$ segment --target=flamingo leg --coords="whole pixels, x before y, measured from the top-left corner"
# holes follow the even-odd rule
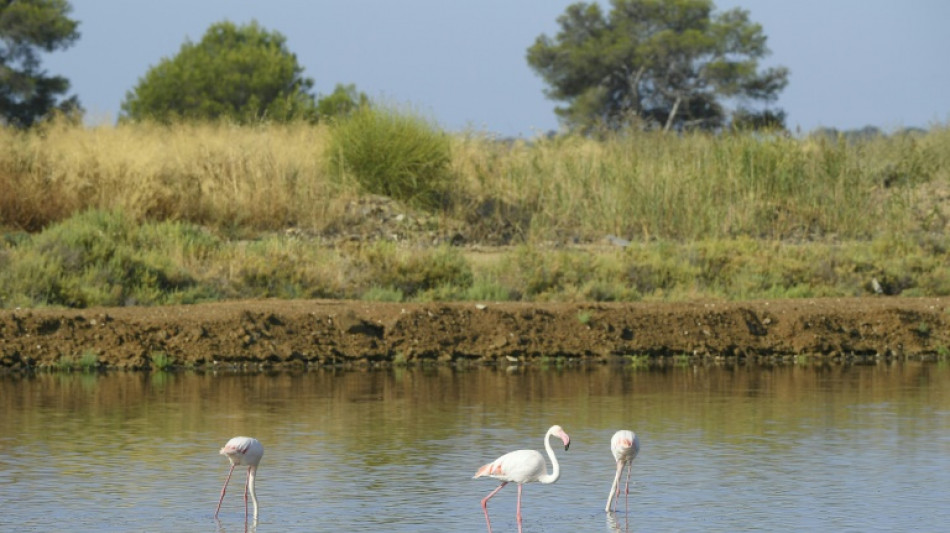
[[[521,533],[522,529],[522,520],[521,509],[522,493],[523,485],[518,483],[518,492],[516,510],[516,516],[518,527],[519,533]]]
[[[251,478],[251,473],[249,467],[248,475],[246,479],[244,490],[244,496],[243,494],[245,509],[245,524],[248,520],[248,488]]]
[[[508,482],[503,482],[480,502],[484,512],[489,533],[492,531],[487,506],[488,500],[508,484]]]
[[[232,464],[229,470],[226,480],[222,489],[218,505],[215,513],[214,517],[216,520],[225,495],[226,489],[234,469],[236,465]]]
[[[629,482],[632,469],[632,461],[627,464],[627,473],[625,487],[625,505],[628,509],[629,503]]]
[[[607,504],[605,510],[607,512],[612,512],[611,504],[613,501],[615,512],[616,508],[617,500],[619,500],[619,481],[622,474],[623,464],[622,460],[617,460],[617,468],[613,482],[610,491]]]

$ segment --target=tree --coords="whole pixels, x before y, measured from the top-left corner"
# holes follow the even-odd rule
[[[262,120],[286,121],[299,119],[316,121],[316,108],[312,94],[313,80],[302,76],[303,71],[295,56],[287,50],[285,37],[277,32],[269,32],[255,22],[241,26],[225,21],[211,25],[199,43],[185,42],[176,56],[170,59],[164,58],[141,78],[135,88],[127,93],[121,106],[123,119],[169,121],[180,120],[228,118],[240,122],[250,122]]]
[[[355,84],[344,85],[338,83],[331,94],[319,99],[317,103],[317,113],[321,120],[329,119],[346,116],[350,114],[361,107],[370,105],[368,96],[364,93],[357,91]]]
[[[58,97],[65,94],[70,88],[69,80],[60,76],[50,76],[41,68],[39,51],[50,52],[70,47],[79,37],[78,22],[67,17],[72,7],[64,0],[0,0],[0,123],[22,128],[30,127],[37,121],[57,111],[69,114],[81,113],[82,109],[76,96],[57,102]]]
[[[712,0],[612,0],[610,13],[606,18],[598,4],[581,2],[569,6],[558,19],[560,30],[554,39],[542,34],[527,51],[527,62],[548,84],[547,97],[569,103],[555,110],[567,126],[587,132],[596,127],[618,129],[638,122],[647,128],[678,129],[715,129],[722,126],[727,116],[723,100],[773,102],[787,83],[788,70],[782,66],[759,71],[758,61],[769,53],[761,26],[750,22],[747,10],[735,9],[714,15]],[[785,117],[782,112],[767,111],[767,118]],[[743,120],[757,114],[743,107]]]

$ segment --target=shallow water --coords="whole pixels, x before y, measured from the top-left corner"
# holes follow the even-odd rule
[[[244,531],[243,469],[236,469],[218,522],[212,518],[229,463],[216,452],[233,435],[252,435],[266,447],[257,482],[262,515],[249,531],[486,531],[480,500],[498,484],[494,480],[470,479],[480,465],[518,448],[542,449],[542,435],[551,424],[561,424],[573,439],[569,452],[555,446],[563,471],[554,485],[528,484],[524,490],[524,531],[942,531],[950,521],[950,372],[946,364],[905,363],[886,366],[751,368],[681,368],[649,370],[603,366],[587,369],[329,371],[268,375],[223,375],[180,373],[43,374],[29,378],[0,377],[0,500],[5,502],[0,529],[20,531]],[[613,431],[632,428],[642,441],[627,502],[616,515],[603,512],[614,469],[608,443]],[[515,531],[515,485],[508,485],[489,504],[495,532]]]

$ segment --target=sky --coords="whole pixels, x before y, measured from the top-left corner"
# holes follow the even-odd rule
[[[212,24],[226,19],[241,25],[256,19],[266,30],[281,32],[319,95],[330,94],[337,83],[352,84],[375,100],[414,109],[449,131],[475,130],[505,137],[530,137],[557,129],[556,103],[544,95],[545,84],[526,64],[526,51],[540,34],[557,35],[557,18],[573,0],[288,0],[71,0],[71,17],[79,21],[80,39],[70,48],[43,57],[46,72],[65,76],[87,112],[87,124],[114,123],[127,92],[161,59],[174,57],[187,39],[197,43]],[[806,133],[822,126],[844,130],[875,126],[885,130],[950,124],[950,34],[945,27],[950,18],[950,2],[943,0],[715,0],[719,11],[736,7],[749,11],[751,20],[762,25],[771,53],[760,65],[789,67],[789,83],[774,106],[786,110],[788,128]],[[604,10],[609,10],[609,0],[598,0]]]

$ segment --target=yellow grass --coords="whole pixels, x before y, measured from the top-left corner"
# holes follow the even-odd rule
[[[797,139],[781,136],[624,134],[602,141],[572,137],[501,142],[477,133],[451,135],[451,188],[438,220],[476,221],[492,215],[520,227],[527,242],[594,242],[609,234],[645,242],[655,239],[689,240],[746,237],[783,240],[868,239],[881,234],[915,231],[946,216],[940,205],[923,214],[919,206],[921,185],[942,192],[950,181],[950,132],[938,126],[923,136],[898,135],[854,143],[822,139]],[[89,128],[59,124],[25,133],[0,128],[0,227],[33,231],[89,209],[119,209],[137,220],[182,220],[220,230],[225,236],[295,227],[318,232],[339,220],[349,202],[362,194],[355,181],[332,179],[326,154],[333,126],[304,124],[240,126],[223,124],[130,124]],[[486,202],[509,207],[507,211],[486,212]]]
[[[335,196],[325,175],[323,156],[326,128],[301,125],[240,127],[223,124],[183,124],[169,127],[135,124],[118,127],[104,126],[89,129],[56,124],[40,133],[19,133],[8,130],[0,130],[0,185],[13,193],[0,201],[0,215],[5,223],[31,230],[87,209],[120,209],[138,219],[180,219],[219,227],[273,229],[296,225],[319,227]]]

